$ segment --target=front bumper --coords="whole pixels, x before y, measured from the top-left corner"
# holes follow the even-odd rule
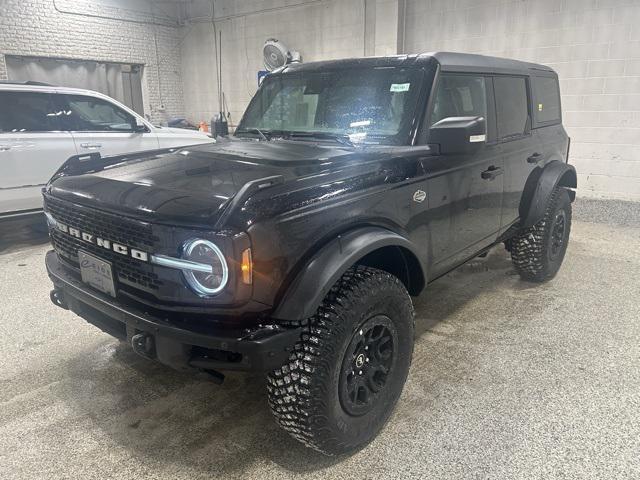
[[[193,369],[216,370],[269,371],[282,365],[290,354],[296,341],[300,338],[301,328],[286,328],[275,325],[259,326],[253,329],[229,330],[207,332],[191,330],[183,325],[177,326],[171,322],[132,307],[119,304],[117,300],[94,289],[83,283],[63,267],[55,251],[48,251],[45,261],[48,274],[54,285],[51,297],[54,304],[71,311],[115,337],[130,341],[135,337],[139,340],[143,333],[147,346],[144,355],[179,370],[189,370]],[[134,343],[135,350],[140,353],[139,341]]]

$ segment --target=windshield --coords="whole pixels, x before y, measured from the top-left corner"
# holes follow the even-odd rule
[[[250,104],[235,134],[259,135],[272,134],[308,137],[328,138],[342,136],[354,143],[400,144],[407,140],[422,79],[422,71],[415,68],[355,68],[336,71],[288,73],[266,77],[262,86]]]

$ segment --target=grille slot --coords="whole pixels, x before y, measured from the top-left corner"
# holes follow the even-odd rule
[[[148,252],[153,251],[154,244],[159,240],[152,234],[152,225],[64,202],[48,197],[46,201],[47,210],[56,220],[68,226],[90,234]],[[113,267],[121,288],[128,286],[152,293],[158,290],[163,283],[153,271],[152,266],[142,262],[74,237],[62,232],[52,229],[50,233],[53,246],[57,253],[61,255],[65,261],[74,267],[79,268],[77,253],[78,249],[91,253],[112,263]]]
[[[152,234],[152,228],[150,224],[129,219],[65,202],[48,197],[46,201],[47,210],[59,221],[67,225],[109,240],[146,251],[153,247],[159,239]]]

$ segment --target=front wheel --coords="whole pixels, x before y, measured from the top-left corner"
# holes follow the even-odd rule
[[[569,239],[572,215],[571,202],[567,190],[562,187],[555,187],[548,201],[544,217],[536,224],[524,230],[510,240],[512,262],[516,270],[523,279],[535,282],[544,282],[554,277],[562,264],[566,251]]]
[[[414,337],[413,306],[405,287],[397,278],[386,272],[372,268],[359,266],[348,270],[331,290],[306,328],[288,361],[281,367],[271,372],[268,378],[269,405],[278,423],[294,437],[308,446],[328,455],[342,454],[358,449],[370,442],[383,427],[391,414],[405,383],[411,361]]]

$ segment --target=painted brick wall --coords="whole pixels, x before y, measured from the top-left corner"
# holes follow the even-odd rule
[[[158,11],[149,11],[149,3],[140,1],[110,0],[95,2],[76,0],[29,0],[0,0],[0,79],[8,78],[3,55],[22,55],[143,64],[143,91],[145,111],[155,122],[184,113],[182,78],[180,66],[180,47],[181,30],[177,25],[177,21]],[[156,59],[154,32],[157,36],[159,63]],[[97,18],[96,15],[110,18]],[[90,17],[81,14],[95,15]]]
[[[504,56],[546,64],[556,69],[560,76],[565,125],[572,139],[570,160],[579,172],[579,195],[623,198],[640,200],[640,0],[407,0],[405,52],[445,50]]]

